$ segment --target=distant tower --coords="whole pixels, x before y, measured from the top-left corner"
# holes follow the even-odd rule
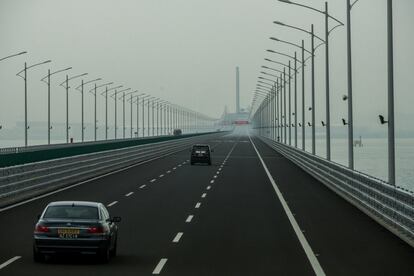
[[[236,67],[236,113],[240,113],[240,99],[239,82],[239,67]]]

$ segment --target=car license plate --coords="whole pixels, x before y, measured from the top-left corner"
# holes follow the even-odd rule
[[[69,239],[73,238],[77,238],[80,232],[80,229],[72,228],[59,228],[58,230],[58,234],[60,238],[65,238]]]

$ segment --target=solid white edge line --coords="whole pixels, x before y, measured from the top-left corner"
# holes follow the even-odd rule
[[[325,274],[318,260],[300,228],[284,198],[268,169],[254,143],[249,135],[250,142],[255,150],[262,165],[267,175],[267,176],[271,183],[282,206],[287,216],[298,239],[299,240],[314,271],[317,276],[321,276],[325,275]]]
[[[145,185],[145,183],[144,185],[142,185],[138,188],[142,189],[147,186]]]
[[[0,269],[2,269],[12,263],[21,258],[21,256],[16,256],[12,258],[1,264],[0,265]]]
[[[44,198],[57,193],[76,187],[92,181],[100,179],[105,177],[111,175],[127,170],[134,167],[154,161],[181,151],[184,151],[182,150],[178,150],[176,151],[170,152],[158,157],[151,158],[123,168],[106,173],[74,184],[55,190],[35,197],[16,203],[3,208],[0,208],[0,212],[3,212],[12,209],[39,199]]]
[[[172,242],[174,243],[178,243],[183,235],[183,232],[178,232],[176,236],[175,237]]]
[[[124,196],[128,197],[132,195],[133,194],[135,193],[133,192],[129,192],[131,193],[128,193]]]
[[[161,271],[166,263],[168,259],[166,258],[162,258],[157,265],[152,273],[153,274],[160,274]]]
[[[111,203],[106,206],[109,207],[110,207],[118,203],[118,201],[115,201],[111,202]]]
[[[185,222],[188,223],[190,223],[192,220],[194,216],[193,215],[189,215],[186,220]]]
[[[199,201],[195,206],[195,208],[198,208],[196,209],[200,208],[201,204]]]

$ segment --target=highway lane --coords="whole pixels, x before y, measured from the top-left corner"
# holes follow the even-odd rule
[[[351,204],[346,201],[284,157],[256,138],[253,138],[271,173],[288,202],[290,207],[311,245],[318,254],[319,259],[327,275],[414,275],[414,249],[377,223]]]
[[[206,141],[215,147],[213,166],[189,166],[189,154],[187,150],[113,174],[0,213],[0,275],[32,275],[38,273],[45,275],[151,275],[157,273],[161,275],[315,275],[312,265],[272,185],[247,135],[230,135]],[[408,275],[414,270],[411,262],[414,252],[395,237],[298,168],[258,140],[253,139],[269,170],[287,202],[321,266],[328,275],[380,275],[380,271],[388,272],[381,275]],[[111,214],[121,216],[118,256],[108,264],[103,265],[90,258],[58,259],[43,264],[33,263],[31,253],[31,237],[36,216],[50,200],[98,200],[106,204]],[[2,268],[1,264],[17,256],[22,257]],[[340,219],[333,219],[332,212],[337,212]]]
[[[189,152],[185,150],[176,154],[108,176],[39,200],[31,202],[25,205],[0,213],[0,220],[7,223],[7,227],[0,227],[0,264],[13,256],[22,256],[22,258],[2,269],[0,274],[11,275],[33,275],[34,270],[44,274],[53,274],[65,272],[65,274],[88,275],[95,273],[111,275],[117,275],[121,272],[128,274],[139,272],[150,274],[158,261],[158,256],[165,246],[163,243],[169,244],[172,234],[169,228],[173,228],[172,224],[185,220],[187,203],[191,198],[184,195],[198,195],[197,184],[189,173],[202,178],[208,178],[209,171],[214,172],[213,166],[196,167],[190,170],[188,164]],[[90,266],[89,260],[78,260],[66,262],[60,259],[58,263],[36,264],[32,262],[31,253],[31,237],[35,218],[49,201],[70,199],[99,201],[106,204],[117,203],[108,208],[112,215],[121,215],[124,219],[120,224],[119,257],[113,259],[109,265],[103,266],[95,263]],[[220,159],[220,152],[225,153],[228,145],[215,142],[213,146],[217,145],[217,163]],[[132,192],[135,194],[126,196]]]

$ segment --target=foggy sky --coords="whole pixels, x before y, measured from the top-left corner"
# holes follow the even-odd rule
[[[287,59],[264,51],[270,49],[293,54],[294,48],[269,40],[270,35],[297,43],[305,38],[306,47],[310,47],[310,39],[302,33],[272,24],[276,20],[304,28],[310,28],[310,24],[314,22],[316,35],[323,36],[323,16],[301,8],[281,3],[275,0],[88,0],[0,0],[0,58],[24,50],[29,51],[26,55],[0,62],[0,122],[5,128],[14,126],[15,122],[24,120],[23,93],[23,81],[14,75],[22,69],[25,61],[31,64],[50,59],[52,63],[30,70],[28,75],[29,109],[29,121],[47,121],[47,94],[46,85],[39,81],[47,72],[49,68],[53,71],[72,66],[69,76],[86,72],[90,74],[85,81],[102,76],[104,82],[109,81],[156,96],[218,118],[227,104],[231,112],[235,110],[235,67],[240,66],[241,107],[247,107],[251,102],[261,65],[274,66],[265,62],[264,57],[287,63]],[[387,118],[386,0],[360,0],[352,9],[352,19],[354,98],[354,127],[377,127],[386,132],[386,127],[379,126],[377,115],[384,114]],[[394,4],[395,44],[395,93],[397,137],[401,130],[413,130],[414,79],[412,75],[413,54],[414,0],[396,0]],[[330,37],[331,53],[331,125],[339,125],[342,117],[347,118],[346,102],[342,101],[341,96],[347,93],[346,80],[346,29],[342,27],[335,30]],[[324,47],[316,51],[316,99],[317,121],[324,120],[325,110]],[[65,119],[65,90],[57,85],[64,80],[64,73],[52,77],[52,121],[63,123]],[[70,122],[80,122],[80,93],[72,89],[70,93]],[[345,0],[330,0],[330,13],[345,23]],[[85,98],[86,111],[85,116],[87,124],[93,122],[93,97],[89,93]],[[324,0],[296,0],[323,10]],[[310,106],[310,65],[306,72],[307,106]],[[102,124],[104,110],[104,98],[100,96],[98,100],[99,119]],[[79,85],[79,81],[74,81],[72,87]]]

